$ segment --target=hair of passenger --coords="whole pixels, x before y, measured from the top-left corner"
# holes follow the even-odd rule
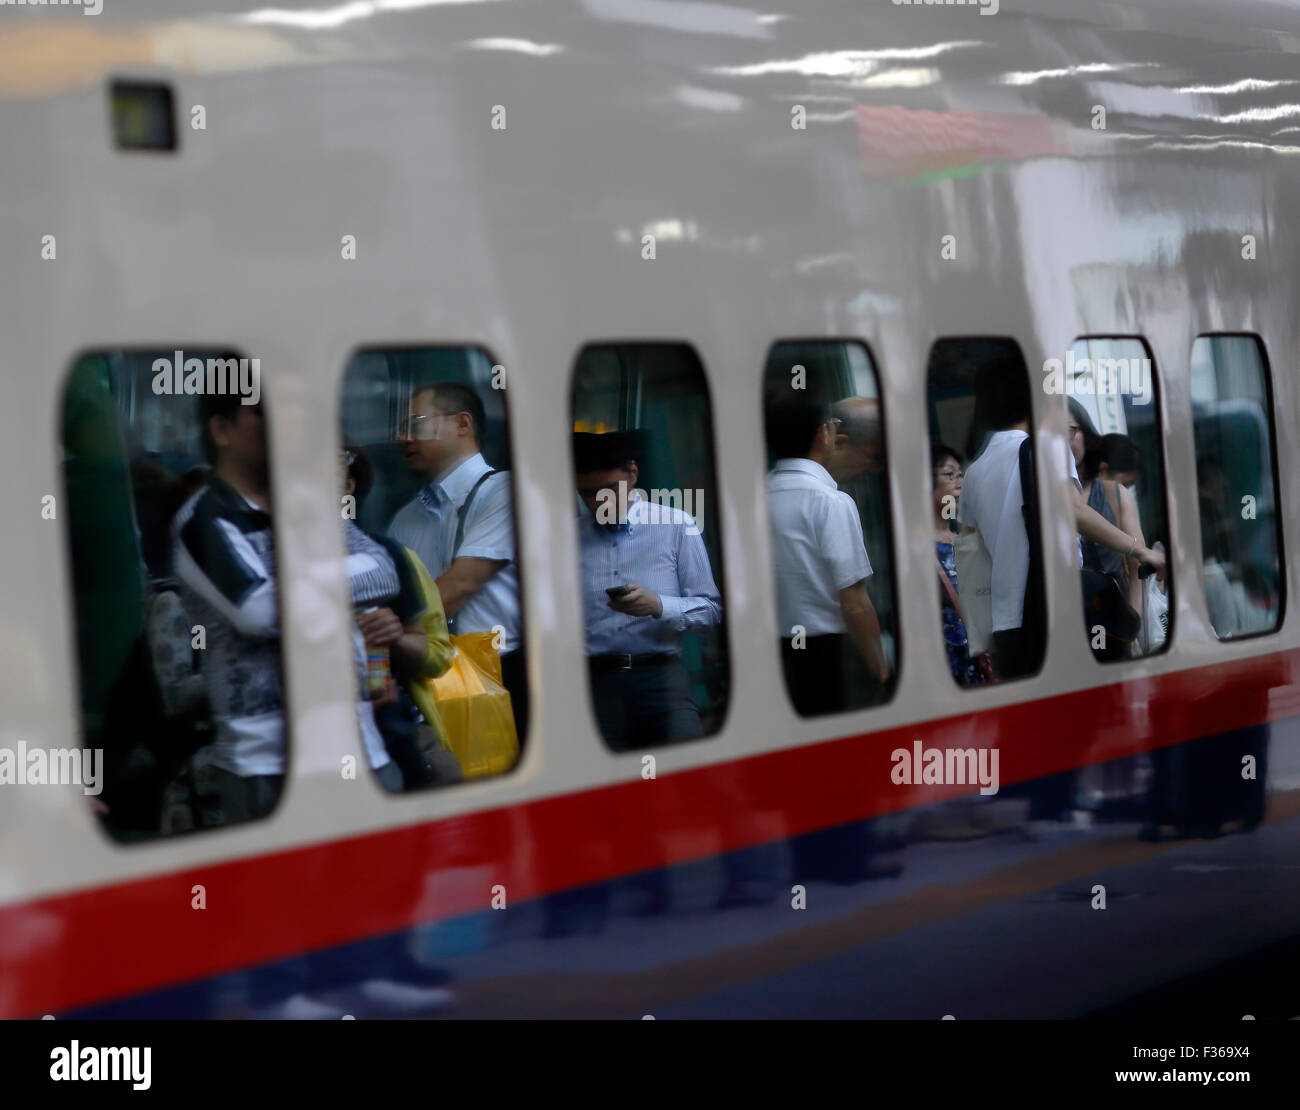
[[[1071,416],[1080,427],[1084,438],[1084,456],[1079,468],[1081,480],[1090,480],[1096,476],[1104,457],[1103,453],[1104,449],[1102,439],[1086,409],[1075,398],[1069,398],[1068,405]]]
[[[575,474],[579,475],[616,470],[627,470],[641,458],[645,457],[648,445],[642,429],[630,429],[604,433],[574,432],[572,437],[575,465]]]
[[[775,458],[802,458],[808,456],[820,428],[829,419],[829,408],[823,396],[816,391],[795,389],[787,385],[781,385],[768,390],[764,400],[764,414],[765,432],[769,449]]]
[[[201,425],[203,446],[205,457],[210,464],[215,465],[218,459],[218,446],[211,435],[210,424],[212,418],[219,416],[225,418],[233,424],[237,421],[239,410],[244,407],[242,395],[236,392],[203,393],[199,400],[199,417]]]
[[[467,412],[472,418],[474,442],[477,446],[482,447],[486,417],[484,405],[476,390],[465,384],[453,381],[438,381],[417,386],[413,392],[413,396],[427,391],[433,391],[435,409],[448,415],[460,412]]]
[[[974,376],[975,410],[977,422],[995,431],[1006,430],[1019,423],[1031,421],[1032,405],[1023,358],[1013,358],[1008,354],[992,353],[980,358]]]
[[[1110,433],[1102,436],[1103,456],[1112,474],[1119,472],[1140,472],[1142,463],[1141,451],[1131,437],[1121,433]]]
[[[840,432],[846,435],[850,445],[879,444],[882,438],[882,418],[879,401],[873,398],[846,397],[830,405],[830,415],[841,421]]]
[[[950,458],[961,465],[961,456],[956,450],[942,443],[935,442],[931,447],[931,468],[935,471],[939,471]]]
[[[352,461],[348,466],[347,474],[354,482],[353,496],[358,507],[363,504],[374,485],[374,468],[368,452],[361,445],[346,444],[343,449],[352,455]]]
[[[204,464],[197,464],[173,479],[168,488],[167,516],[169,520],[190,498],[207,484],[212,474],[211,466]]]

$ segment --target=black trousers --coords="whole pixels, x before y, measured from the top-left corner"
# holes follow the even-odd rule
[[[790,640],[781,640],[781,654],[787,689],[798,714],[806,717],[817,716],[860,708],[880,700],[881,688],[868,669],[848,634],[827,634],[808,637],[802,647],[796,649]]]
[[[1033,628],[1022,627],[1014,629],[993,632],[992,652],[995,670],[999,681],[1030,676],[1037,672],[1041,662],[1041,652]]]
[[[592,693],[598,723],[607,745],[618,751],[654,746],[666,742],[698,738],[704,735],[699,709],[694,700],[687,671],[679,660],[636,666],[626,670],[590,667]]]
[[[529,698],[525,654],[522,647],[501,655],[503,683],[510,696],[516,726],[517,736],[522,750],[526,737],[529,712]]]

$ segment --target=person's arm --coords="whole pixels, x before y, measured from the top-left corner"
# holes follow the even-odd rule
[[[1145,547],[1145,540],[1142,532],[1136,505],[1131,493],[1127,488],[1114,482],[1119,505],[1119,523],[1122,530],[1137,539],[1139,547]],[[1143,613],[1143,587],[1138,575],[1139,563],[1136,558],[1125,558],[1125,568],[1129,591],[1130,604],[1138,613]]]
[[[1135,538],[1109,522],[1088,505],[1080,489],[1071,482],[1069,487],[1073,496],[1077,531],[1084,537],[1127,556],[1135,557],[1138,561],[1154,566],[1163,580],[1165,561],[1163,554],[1151,550]]]
[[[175,573],[180,580],[224,616],[240,634],[251,638],[268,639],[278,636],[278,596],[274,576],[240,530],[228,521],[205,512],[203,516],[192,515],[180,525],[175,535],[174,550]]]
[[[491,578],[507,565],[508,560],[502,559],[493,560],[462,556],[454,560],[446,572],[435,580],[445,614],[449,617],[456,615]]]
[[[389,647],[391,663],[397,676],[404,679],[419,674],[428,656],[429,648],[423,625],[418,618],[404,624],[390,608],[378,608],[357,615],[357,624],[367,642]]]
[[[351,603],[356,607],[396,597],[400,588],[400,581],[396,567],[387,552],[382,555],[365,552],[354,552],[346,557],[344,566]]]
[[[633,616],[646,616],[671,622],[679,632],[716,626],[721,620],[721,596],[713,579],[706,549],[698,533],[691,534],[692,521],[680,528],[677,556],[678,595],[657,594],[639,583],[628,582],[629,590],[620,597],[610,599],[607,604],[611,609]]]
[[[486,480],[472,503],[461,544],[450,566],[436,580],[445,615],[449,618],[454,616],[498,573],[515,557],[515,547],[509,478],[501,476],[493,476]]]
[[[720,623],[722,613],[721,596],[713,577],[706,548],[698,530],[692,531],[693,521],[682,527],[679,538],[677,569],[680,597],[662,596],[659,619],[672,622],[679,631],[714,627]]]
[[[399,678],[406,679],[418,676],[424,667],[429,653],[429,646],[422,622],[418,619],[404,625],[402,636],[391,645],[391,660],[393,667]]]
[[[455,647],[451,644],[447,621],[436,584],[421,560],[408,548],[405,553],[411,567],[415,573],[426,608],[420,618],[426,646],[426,657],[417,677],[428,678],[437,678],[449,669],[455,657]]]
[[[890,665],[884,650],[878,616],[871,601],[864,580],[838,591],[838,600],[849,636],[875,678],[883,684],[888,681],[890,674]]]
[[[839,493],[825,502],[825,514],[817,525],[816,542],[828,567],[847,633],[873,676],[883,684],[889,679],[891,668],[883,646],[879,619],[866,587],[866,582],[872,573],[858,509],[850,496]]]

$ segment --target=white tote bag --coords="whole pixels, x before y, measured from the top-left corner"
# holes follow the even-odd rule
[[[1161,649],[1167,636],[1168,626],[1168,596],[1160,590],[1154,578],[1149,578],[1144,581],[1143,618],[1141,632],[1141,645],[1143,654],[1151,654]]]
[[[991,559],[977,527],[964,526],[953,541],[959,602],[968,640],[968,652],[972,658],[990,650],[992,646]]]

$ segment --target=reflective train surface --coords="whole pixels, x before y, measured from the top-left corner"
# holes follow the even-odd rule
[[[1299,518],[1294,260],[1300,256],[1300,11],[1271,0],[924,5],[826,0],[758,5],[657,0],[378,0],[160,5],[0,6],[0,366],[0,518],[0,1017],[195,1017],[1293,1017],[1300,942],[1300,626],[1291,611],[1300,564],[1288,545]],[[381,538],[412,548],[458,442],[488,477],[475,517],[425,559],[455,632],[492,596],[497,693],[514,707],[510,740],[456,724],[445,699],[409,717],[411,752],[453,754],[451,780],[400,759],[369,682],[354,573]],[[878,627],[879,672],[832,711],[808,710],[790,669],[808,629],[782,612],[768,472],[784,452],[767,401],[808,381],[828,404],[815,455],[856,508],[870,574],[849,576]],[[975,393],[992,364],[1030,398],[1035,494],[1026,521],[1043,643],[1024,678],[956,652],[944,559],[952,499],[989,438]],[[1079,545],[1060,459],[1094,473],[1079,427],[1111,453],[1096,479],[1137,550],[1163,552],[1161,574],[1126,580],[1142,626],[1115,651],[1082,610]],[[690,549],[699,596],[621,602],[620,531],[591,525],[588,477],[633,459],[650,507],[672,522],[678,574]],[[231,720],[277,751],[254,768],[268,790],[243,811],[217,785]],[[240,656],[190,601],[186,544],[205,526],[238,557],[209,559],[197,601],[260,646]],[[214,524],[197,507],[240,464],[266,475],[266,489]],[[641,716],[638,681],[669,666],[689,720]],[[592,624],[609,607],[656,626],[622,645]],[[205,406],[215,364],[246,394],[221,416]],[[421,652],[446,629],[399,619]],[[592,442],[625,446],[586,466],[574,455]]]

